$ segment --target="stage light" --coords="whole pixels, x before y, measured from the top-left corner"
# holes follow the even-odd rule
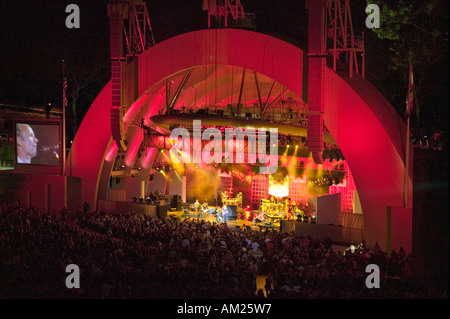
[[[290,146],[291,145],[287,145],[288,149]]]
[[[298,145],[296,145],[296,148],[298,148]]]
[[[163,153],[164,152],[161,148],[160,152]]]

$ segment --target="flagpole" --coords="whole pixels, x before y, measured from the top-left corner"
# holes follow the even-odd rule
[[[408,202],[409,182],[409,173],[408,175],[409,167],[409,150],[410,130],[410,116],[409,112],[407,112],[406,117],[407,117],[406,134],[406,141],[405,146],[406,152],[405,157],[405,161],[404,182],[404,208],[408,208]]]
[[[409,64],[408,88],[406,102],[406,130],[405,153],[405,157],[404,180],[404,190],[403,188],[404,196],[403,200],[404,208],[408,208],[409,179],[409,155],[410,141],[410,117],[413,103],[414,95],[414,85],[412,63],[410,59]]]
[[[67,97],[66,99],[67,82],[65,76],[65,61],[63,58],[62,63],[63,86],[63,92],[62,111],[63,115],[62,124],[63,128],[62,129],[62,146],[63,150],[62,169],[63,183],[64,191],[63,189],[64,195],[64,199],[63,197],[64,204],[64,208],[68,208],[68,203],[67,199],[68,199],[67,193],[68,185],[67,187],[66,166],[66,115]]]
[[[66,94],[64,86],[65,86],[65,60],[62,60],[62,64],[63,82],[63,101],[62,106],[63,112],[62,110],[63,116],[62,114],[63,119],[62,124],[63,128],[62,129],[62,136],[63,152],[62,175],[65,176],[66,174],[66,106],[65,102]]]

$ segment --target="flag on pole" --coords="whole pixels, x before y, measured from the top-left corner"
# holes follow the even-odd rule
[[[414,107],[414,80],[412,63],[410,61],[409,68],[409,73],[408,88],[408,92],[406,100],[406,111],[407,115],[410,115]]]
[[[67,98],[66,94],[67,88],[67,79],[68,78],[64,77],[63,84],[63,106],[64,108],[67,107]]]

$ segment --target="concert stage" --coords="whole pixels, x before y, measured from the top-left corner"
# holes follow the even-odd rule
[[[289,220],[282,220],[278,223],[267,224],[264,222],[256,222],[238,218],[236,219],[228,218],[226,223],[229,228],[237,228],[246,229],[250,231],[279,231],[288,233],[292,233],[296,236],[309,236],[316,239],[323,239],[328,236],[335,245],[349,246],[351,244],[358,244],[362,242],[364,238],[362,229],[351,228],[333,225],[313,223]],[[119,201],[98,200],[98,210],[114,214],[119,214],[130,211],[154,217],[185,219],[191,219],[204,220],[213,223],[217,223],[217,219],[214,213],[216,207],[208,206],[209,212],[202,217],[194,212],[176,211],[172,211],[164,206],[163,211],[159,211],[161,206]]]
[[[255,222],[244,219],[232,219],[228,218],[227,223],[228,227],[233,228],[244,228],[255,231],[272,231],[272,230],[292,233],[296,236],[303,236],[307,235],[317,239],[322,239],[328,236],[334,243],[351,244],[357,244],[363,241],[363,237],[362,230],[349,228],[338,226],[286,220],[281,220],[280,223],[271,224],[269,225],[263,222]],[[217,223],[216,216],[210,212],[216,210],[210,206],[210,211],[204,218],[199,218],[199,215],[193,213],[187,214],[183,211],[173,211],[167,210],[166,206],[161,206],[135,203],[119,201],[98,200],[98,210],[114,214],[120,214],[129,211],[155,217],[172,217],[182,219],[190,218],[208,221]]]

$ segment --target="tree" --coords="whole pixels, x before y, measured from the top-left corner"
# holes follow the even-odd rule
[[[403,94],[398,94],[397,89],[398,84],[387,81],[391,87],[391,92],[396,92],[395,100],[396,108],[403,116],[405,111],[405,98],[407,90],[408,73],[409,63],[412,63],[414,70],[414,78],[416,93],[415,97],[416,105],[427,106],[422,109],[431,115],[425,114],[425,119],[432,121],[437,121],[444,117],[441,113],[447,111],[443,108],[439,108],[440,103],[448,106],[448,9],[445,2],[437,0],[367,0],[368,4],[377,4],[380,9],[380,28],[371,29],[379,39],[388,42],[388,50],[390,59],[389,68],[400,74],[401,83],[399,83],[403,90]]]
[[[72,133],[74,137],[78,127],[78,119],[82,119],[86,111],[86,107],[83,108],[81,104],[87,104],[88,108],[109,78],[110,73],[109,64],[107,58],[99,56],[94,61],[94,63],[85,63],[81,61],[68,61],[67,66],[68,90],[68,96],[70,97],[70,101],[72,113]],[[79,103],[81,99],[85,103]]]

